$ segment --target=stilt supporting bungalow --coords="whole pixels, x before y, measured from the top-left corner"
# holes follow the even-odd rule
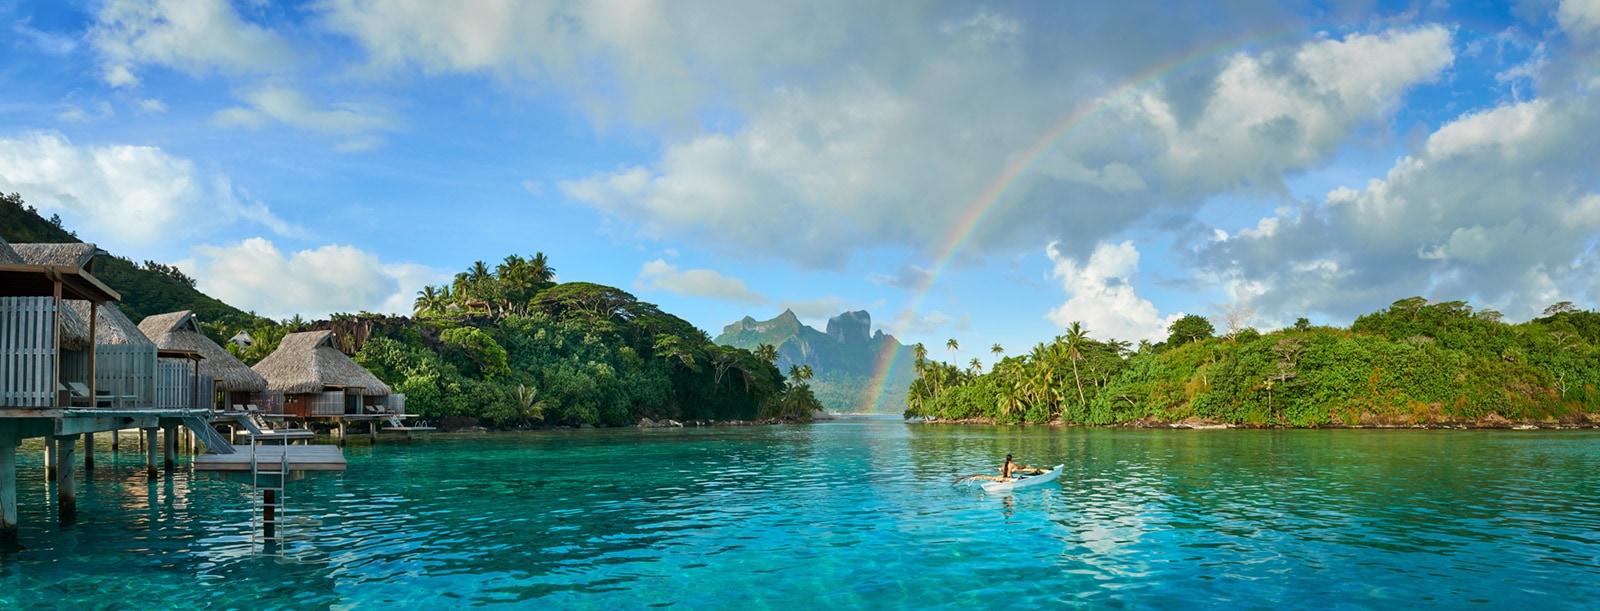
[[[155,427],[151,427],[142,429],[146,456],[146,471],[149,479],[156,479],[158,475],[156,464],[157,430]]]
[[[76,443],[78,435],[57,436],[58,454],[57,475],[58,516],[61,526],[72,526],[76,521],[76,480],[74,474],[74,456]]]
[[[16,449],[18,440],[14,437],[8,438],[0,437],[0,549],[14,549],[18,542],[18,513],[16,489],[15,464]]]

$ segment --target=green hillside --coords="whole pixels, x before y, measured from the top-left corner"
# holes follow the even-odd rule
[[[1167,341],[1130,352],[1127,343],[1092,339],[1087,329],[1076,328],[1025,355],[1006,359],[981,376],[933,360],[920,364],[921,377],[910,387],[908,416],[1099,425],[1191,421],[1260,426],[1509,426],[1516,421],[1568,427],[1600,425],[1600,313],[1577,310],[1565,302],[1551,306],[1544,317],[1520,324],[1506,324],[1494,310],[1475,310],[1464,302],[1436,302],[1414,296],[1357,319],[1350,328],[1314,327],[1303,319],[1293,327],[1266,333],[1247,328],[1227,337],[1215,337],[1211,324],[1194,315],[1175,323]]]
[[[101,255],[94,263],[96,277],[121,294],[124,300],[118,305],[130,319],[136,322],[149,315],[182,310],[194,310],[202,321],[245,327],[253,317],[249,314],[202,293],[194,288],[195,281],[176,268],[149,261],[139,264],[123,257]],[[0,195],[0,236],[10,243],[75,243],[82,242],[75,233],[62,228],[59,217],[43,218],[16,193]]]
[[[793,312],[787,310],[773,319],[760,322],[749,316],[725,327],[713,343],[752,350],[764,343],[777,348],[779,371],[786,371],[793,365],[810,366],[815,374],[810,383],[818,400],[829,410],[845,412],[900,413],[905,409],[905,390],[914,378],[909,351],[894,338],[881,332],[871,333],[870,313],[864,311],[846,312],[829,320],[827,332],[819,331],[800,322]],[[888,381],[879,378],[881,364],[893,359]]]

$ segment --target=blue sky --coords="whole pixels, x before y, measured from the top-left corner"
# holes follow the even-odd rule
[[[789,307],[813,325],[845,309],[869,309],[877,326],[909,342],[961,341],[964,361],[997,342],[1016,352],[1082,320],[1095,338],[1159,339],[1176,316],[1249,309],[1258,328],[1278,328],[1300,317],[1340,325],[1406,296],[1465,300],[1522,321],[1561,299],[1592,308],[1600,297],[1600,104],[1600,0],[1532,1],[1506,4],[1346,2],[1114,3],[607,2],[113,1],[0,3],[0,190],[16,193],[118,255],[178,264],[209,294],[273,318],[358,310],[406,312],[417,290],[481,260],[546,252],[563,279],[615,284],[714,333],[746,314],[766,319]]]

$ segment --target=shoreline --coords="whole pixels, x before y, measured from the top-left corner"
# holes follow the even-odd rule
[[[1437,419],[1421,422],[1410,422],[1397,419],[1387,419],[1365,414],[1359,423],[1330,423],[1302,426],[1277,423],[1232,423],[1200,418],[1190,418],[1175,421],[1150,418],[1121,423],[1103,425],[1055,422],[1042,423],[1030,422],[1002,423],[986,418],[958,419],[925,419],[922,424],[993,426],[1037,426],[1060,427],[1199,430],[1227,430],[1238,429],[1255,430],[1288,429],[1417,430],[1569,430],[1600,429],[1600,414],[1575,414],[1553,420],[1510,420],[1494,414],[1475,420],[1449,420]]]

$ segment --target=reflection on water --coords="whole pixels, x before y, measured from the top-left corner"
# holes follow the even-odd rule
[[[579,608],[656,605],[704,608],[846,605],[940,607],[1087,604],[1165,607],[1291,607],[1510,604],[1537,596],[1541,606],[1587,606],[1600,565],[1600,502],[1590,476],[1600,466],[1599,435],[1586,432],[1334,431],[1200,431],[960,427],[845,419],[811,426],[583,431],[465,436],[439,435],[412,445],[350,446],[348,471],[289,484],[289,538],[280,557],[252,553],[248,486],[185,472],[146,481],[140,455],[101,453],[94,480],[80,488],[78,526],[56,528],[37,452],[19,452],[24,551],[0,557],[0,607],[97,606],[144,599],[175,606],[314,608],[381,605],[426,608],[524,602]],[[1067,464],[1059,483],[998,495],[949,486],[954,476],[995,471],[1006,452],[1032,464]]]

